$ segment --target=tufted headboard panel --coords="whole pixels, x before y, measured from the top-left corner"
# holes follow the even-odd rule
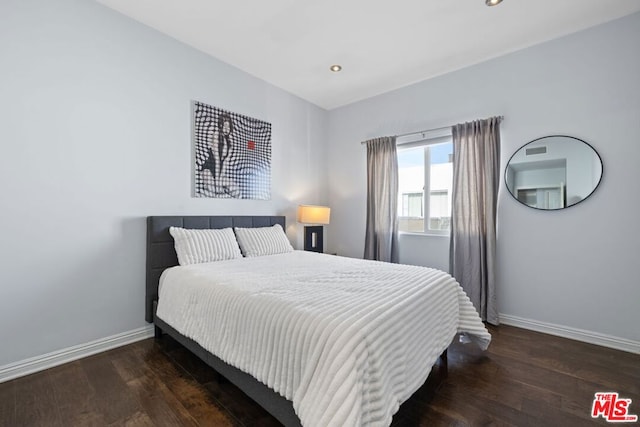
[[[285,229],[285,216],[148,216],[147,221],[146,274],[145,318],[147,322],[153,322],[153,304],[158,298],[159,279],[163,271],[167,268],[178,265],[177,257],[175,252],[173,239],[169,232],[169,227],[173,226],[191,229],[216,229],[230,227],[255,228],[260,227],[266,227],[279,224]]]

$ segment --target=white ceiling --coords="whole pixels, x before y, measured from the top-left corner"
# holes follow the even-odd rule
[[[107,6],[321,107],[330,109],[445,73],[639,11],[640,0],[504,0],[499,6],[487,7],[483,0],[243,0],[96,0]],[[337,73],[328,71],[331,64],[341,64],[344,71]]]

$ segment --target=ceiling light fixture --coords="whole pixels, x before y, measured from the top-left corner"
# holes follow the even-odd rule
[[[337,64],[335,65],[330,66],[330,70],[334,72],[338,72],[342,70],[342,66]]]
[[[489,6],[494,6],[502,2],[502,0],[485,0],[486,5]]]

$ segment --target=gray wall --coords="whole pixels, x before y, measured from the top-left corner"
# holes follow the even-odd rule
[[[0,5],[0,195],[1,199],[0,296],[0,366],[144,326],[145,216],[168,214],[287,214],[289,238],[295,243],[299,238],[295,221],[296,203],[326,203],[325,139],[327,126],[327,112],[89,0],[3,0]],[[190,198],[191,100],[198,100],[273,123],[272,201],[196,199]]]
[[[502,174],[508,158],[526,142],[545,135],[562,134],[574,136],[589,142],[601,155],[604,165],[604,177],[599,188],[587,201],[563,211],[543,212],[525,207],[510,197],[501,180],[498,215],[498,280],[499,310],[502,314],[639,341],[640,312],[637,308],[640,297],[637,263],[640,258],[640,223],[637,218],[640,207],[640,192],[629,189],[629,182],[640,182],[640,169],[636,164],[640,153],[640,13],[613,22],[334,110],[329,112],[329,190],[332,215],[330,249],[343,255],[362,257],[365,222],[366,180],[365,148],[359,142],[372,137],[416,131],[502,114]],[[401,261],[440,267],[447,255],[448,241],[439,237],[401,236]]]

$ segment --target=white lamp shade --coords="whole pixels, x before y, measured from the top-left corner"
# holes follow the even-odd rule
[[[330,223],[330,208],[323,206],[303,205],[299,205],[297,213],[297,222],[305,224],[322,224],[322,225]]]

